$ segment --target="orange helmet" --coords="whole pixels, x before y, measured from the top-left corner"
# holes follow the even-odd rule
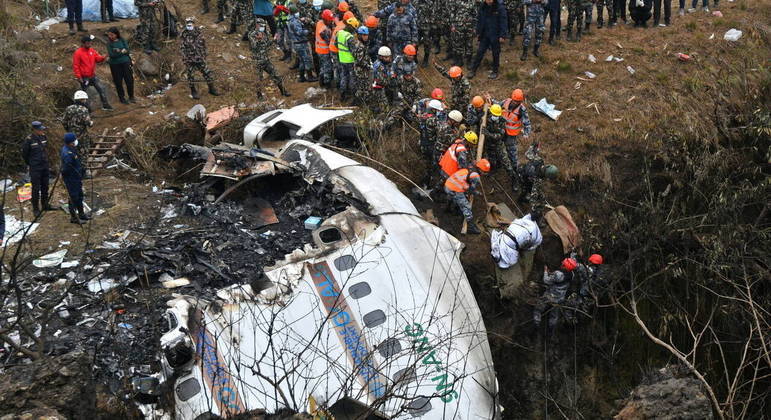
[[[578,267],[576,260],[572,258],[566,258],[562,261],[561,268],[562,268],[567,271],[570,272],[574,270]]]
[[[476,96],[472,99],[471,103],[473,107],[477,108],[481,108],[484,104],[484,99],[480,96]]]
[[[451,78],[456,78],[461,76],[462,75],[462,71],[461,67],[457,66],[453,66],[449,69],[448,73]]]
[[[599,265],[603,264],[603,258],[601,255],[597,254],[592,254],[588,259],[589,262],[595,265]]]
[[[490,162],[486,159],[481,159],[476,162],[477,169],[478,167],[482,172],[487,173],[491,170],[491,166]]]
[[[432,90],[431,95],[432,99],[435,99],[440,101],[444,100],[444,94],[441,88],[436,88]]]
[[[350,19],[355,17],[355,15],[350,11],[346,11],[343,15],[343,22],[347,22]]]
[[[369,28],[374,28],[378,26],[379,22],[378,18],[374,16],[371,15],[366,18],[365,22],[365,26]]]
[[[343,12],[345,12],[349,11],[349,6],[347,2],[343,1],[338,4],[338,11]]]
[[[516,89],[512,91],[511,98],[512,100],[520,102],[524,101],[524,94],[522,90],[520,89]]]
[[[417,53],[415,46],[411,44],[407,44],[404,48],[403,53],[410,56],[415,56]]]

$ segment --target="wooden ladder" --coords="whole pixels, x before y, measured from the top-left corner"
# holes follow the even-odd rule
[[[125,136],[121,135],[107,136],[108,129],[104,129],[101,135],[95,136],[94,141],[88,151],[86,159],[86,167],[91,173],[93,177],[98,170],[104,169],[122,146],[125,140]]]

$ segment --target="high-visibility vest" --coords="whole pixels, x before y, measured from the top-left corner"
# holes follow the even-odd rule
[[[339,20],[336,20],[335,28],[333,30],[331,36],[331,40],[329,48],[330,48],[330,51],[336,54],[340,51],[339,50],[336,44],[338,33],[341,30],[345,27],[345,23]]]
[[[347,64],[354,63],[355,61],[354,57],[348,47],[347,43],[353,36],[351,33],[345,30],[338,31],[337,37],[338,57],[340,63]]]
[[[522,128],[522,124],[520,120],[522,106],[521,102],[513,111],[508,111],[511,99],[504,100],[503,107],[503,111],[502,115],[506,121],[505,128],[506,135],[511,136],[516,136],[520,134]]]
[[[321,35],[327,28],[327,26],[322,19],[316,23],[315,38],[315,52],[320,55],[324,55],[329,54],[330,47],[330,43],[322,38]]]
[[[466,145],[464,143],[462,139],[457,139],[445,152],[442,156],[439,162],[439,165],[443,172],[448,175],[453,174],[459,170],[458,153],[467,151]]]
[[[468,169],[464,168],[459,170],[454,173],[446,180],[444,185],[448,190],[461,193],[464,193],[469,190],[470,187],[469,180],[479,179],[480,175],[475,172],[470,172]]]

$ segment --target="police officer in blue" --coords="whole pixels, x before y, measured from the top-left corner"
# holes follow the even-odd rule
[[[74,133],[66,133],[64,136],[64,145],[61,151],[61,174],[69,196],[69,201],[70,223],[81,224],[92,218],[84,213],[83,198],[82,180],[84,171],[77,148],[78,142]]]
[[[49,203],[49,164],[47,154],[47,138],[45,132],[46,128],[40,121],[32,121],[32,133],[25,138],[22,147],[22,156],[29,170],[32,187],[31,197],[34,215],[39,216],[41,211],[53,210]]]

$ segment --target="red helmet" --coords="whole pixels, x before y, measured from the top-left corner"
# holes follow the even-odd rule
[[[571,258],[565,258],[562,262],[561,268],[565,269],[566,271],[570,272],[574,270],[578,267],[578,265],[575,259]]]
[[[331,10],[327,9],[326,9],[322,11],[321,15],[321,19],[327,21],[332,21],[334,20],[334,16]]]
[[[441,88],[436,88],[432,90],[431,95],[432,99],[435,99],[440,101],[444,100],[444,94]]]
[[[603,264],[603,258],[601,255],[597,254],[592,254],[588,259],[589,262],[595,265],[599,265]]]
[[[338,4],[338,10],[342,12],[345,12],[349,10],[349,5],[347,2],[343,1]]]

